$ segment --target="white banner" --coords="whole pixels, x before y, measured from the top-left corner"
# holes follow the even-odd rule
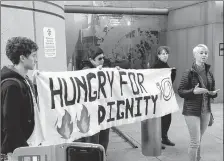
[[[170,76],[171,72],[171,68],[157,69],[135,70],[118,70],[114,68],[104,68],[100,70],[96,68],[92,69],[68,72],[40,72],[40,74],[36,76],[38,91],[41,123],[43,133],[45,140],[42,145],[50,145],[71,142],[82,137],[90,136],[102,130],[114,126],[118,126],[144,120],[149,118],[160,117],[170,113],[176,112],[179,108],[175,97]]]

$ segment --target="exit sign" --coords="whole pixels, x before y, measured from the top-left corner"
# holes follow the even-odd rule
[[[224,43],[219,43],[219,56],[224,56]]]

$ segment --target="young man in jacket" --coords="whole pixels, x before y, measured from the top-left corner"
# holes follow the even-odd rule
[[[34,69],[36,61],[36,52],[38,48],[37,44],[31,40],[25,37],[14,37],[9,39],[6,46],[6,54],[7,56],[13,64],[12,66],[4,66],[1,70],[1,154],[5,154],[12,153],[17,147],[29,146],[27,141],[30,137],[33,131],[34,127],[34,107],[37,107],[37,104],[33,85],[29,79],[27,75],[28,71]]]

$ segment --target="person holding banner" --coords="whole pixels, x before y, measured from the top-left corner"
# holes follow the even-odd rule
[[[30,39],[25,37],[14,37],[9,39],[6,45],[6,54],[7,56],[13,64],[12,66],[4,66],[1,71],[1,154],[12,153],[16,148],[20,147],[29,146],[29,139],[32,134],[34,129],[34,125],[36,126],[35,118],[34,114],[37,107],[37,104],[35,95],[36,93],[32,83],[27,75],[28,71],[34,69],[36,62],[36,51],[39,49],[36,43]]]
[[[85,62],[83,69],[95,68],[97,67],[101,69],[103,67],[104,63],[104,54],[102,49],[98,47],[91,47],[89,51],[89,61]],[[102,130],[94,135],[89,137],[84,138],[80,139],[85,142],[91,143],[100,144],[104,147],[106,153],[109,141],[109,133],[110,129],[105,129],[107,130]]]
[[[213,75],[210,70],[210,65],[206,64],[209,55],[209,51],[207,46],[203,44],[198,44],[193,50],[194,62],[191,68],[184,73],[181,80],[178,90],[180,97],[184,98],[183,112],[181,113],[185,116],[185,120],[189,131],[190,137],[190,143],[188,153],[190,161],[198,161],[201,159],[200,152],[200,148],[202,137],[208,126],[210,120],[211,110],[211,99],[217,97],[217,92],[220,90],[215,90],[215,81]]]
[[[170,52],[170,50],[168,46],[160,46],[157,50],[156,60],[154,65],[150,68],[170,68],[168,64],[167,63]],[[175,144],[169,140],[168,135],[168,131],[171,124],[171,114],[170,114],[163,116],[161,119],[161,123],[162,139],[162,143],[169,146],[175,146]],[[174,69],[172,69],[171,78],[172,82],[174,82],[176,75],[176,70]],[[162,145],[162,149],[165,149],[165,146]]]

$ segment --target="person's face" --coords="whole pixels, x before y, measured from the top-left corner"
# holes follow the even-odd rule
[[[29,70],[33,70],[37,61],[37,56],[36,52],[32,52],[29,56],[26,57],[22,55],[22,61],[25,69]]]
[[[162,61],[166,63],[168,60],[169,54],[165,51],[167,50],[162,50],[158,56],[158,58]]]
[[[202,63],[206,63],[208,59],[209,54],[208,53],[208,52],[205,48],[201,47],[199,51],[200,52],[198,52],[194,54],[195,60],[197,62]]]
[[[103,65],[104,63],[104,54],[102,54],[98,55],[94,60],[95,64],[96,67],[100,65]]]

